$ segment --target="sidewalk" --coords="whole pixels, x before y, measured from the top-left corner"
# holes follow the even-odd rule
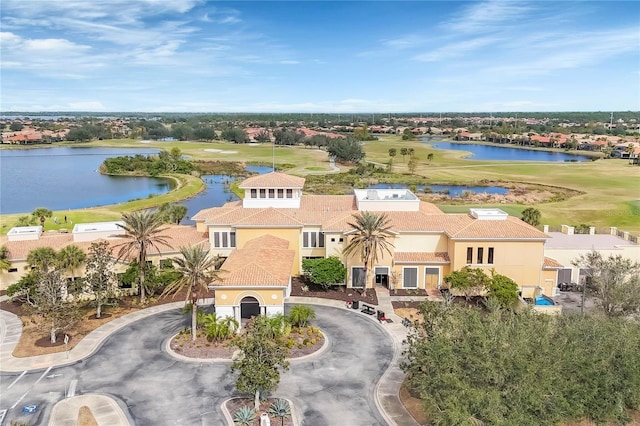
[[[62,400],[54,405],[48,424],[51,426],[77,426],[78,414],[81,407],[85,406],[89,408],[96,421],[99,426],[128,426],[131,424],[123,411],[113,399],[107,396],[95,394],[88,394],[86,395],[76,396]]]
[[[51,366],[61,366],[74,363],[89,356],[98,350],[104,340],[123,327],[137,320],[162,312],[183,307],[182,301],[152,307],[120,317],[103,325],[86,336],[71,351],[24,358],[15,358],[12,353],[19,340],[22,328],[22,324],[18,317],[6,311],[0,310],[0,372],[21,372],[27,370],[47,368]],[[375,288],[378,299],[377,309],[382,310],[393,323],[379,324],[389,335],[393,341],[394,355],[388,368],[383,374],[376,386],[375,403],[385,420],[392,426],[419,426],[406,410],[399,399],[399,390],[405,375],[400,369],[399,365],[402,349],[402,344],[407,335],[407,328],[402,325],[402,318],[394,313],[388,291]],[[306,297],[288,297],[284,303],[297,304],[312,304],[334,307],[347,310],[345,302],[335,300]],[[85,404],[94,411],[105,410],[114,416],[119,415],[107,406],[119,408],[112,399],[112,404],[108,404],[96,395],[95,398],[89,398]],[[99,423],[125,426],[129,424],[124,415],[125,423]],[[379,323],[376,317],[362,314],[372,321]],[[213,299],[206,299],[203,304],[213,304]],[[53,424],[66,424],[62,422]]]

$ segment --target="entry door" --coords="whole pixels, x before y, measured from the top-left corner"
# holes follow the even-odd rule
[[[374,271],[375,273],[375,283],[378,285],[384,286],[384,287],[388,288],[389,281],[388,274],[388,268],[384,267],[376,267]]]
[[[242,300],[240,304],[241,312],[241,318],[248,319],[254,316],[260,315],[260,307],[259,303],[255,298],[251,297],[247,297]]]
[[[439,284],[439,268],[432,268],[428,267],[424,269],[426,270],[425,280],[425,284],[427,289],[437,289]]]

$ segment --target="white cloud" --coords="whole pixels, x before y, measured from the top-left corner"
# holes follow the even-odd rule
[[[433,62],[460,56],[477,49],[497,42],[500,39],[493,37],[482,37],[449,44],[440,47],[430,52],[417,55],[411,58],[418,61]]]
[[[382,44],[387,48],[398,49],[410,49],[418,47],[422,45],[427,41],[425,37],[421,35],[414,34],[410,34],[398,38],[392,39],[382,40]]]
[[[491,0],[479,3],[474,3],[464,9],[454,18],[443,24],[442,27],[450,31],[462,33],[485,32],[489,32],[505,26],[510,27],[514,27],[520,24],[520,18],[528,14],[532,11],[532,7],[526,3],[509,0]]]

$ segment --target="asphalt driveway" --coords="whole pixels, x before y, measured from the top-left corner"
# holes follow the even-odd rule
[[[43,424],[53,404],[62,398],[70,382],[77,379],[76,394],[97,393],[108,394],[125,406],[135,425],[224,425],[225,421],[220,406],[224,400],[235,394],[234,387],[235,376],[230,371],[230,363],[203,364],[179,361],[163,351],[164,344],[169,337],[188,324],[188,320],[176,310],[159,314],[134,322],[108,338],[96,354],[71,366],[50,369],[42,380],[36,381],[44,372],[28,373],[7,390],[7,385],[17,379],[19,375],[0,375],[4,403],[14,395],[26,395],[14,409],[18,409],[27,402],[36,402],[40,405],[38,420],[32,424]],[[304,425],[320,426],[325,425],[386,425],[375,405],[374,398],[375,385],[393,358],[393,349],[390,337],[374,322],[360,313],[324,306],[313,306],[318,317],[313,323],[320,327],[329,338],[329,346],[323,353],[310,359],[292,362],[290,370],[282,375],[280,386],[275,394],[292,400]]]

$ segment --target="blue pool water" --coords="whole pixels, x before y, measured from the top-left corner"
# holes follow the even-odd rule
[[[554,304],[554,302],[550,299],[547,297],[543,295],[537,295],[535,298],[535,305],[549,306],[553,306]]]

